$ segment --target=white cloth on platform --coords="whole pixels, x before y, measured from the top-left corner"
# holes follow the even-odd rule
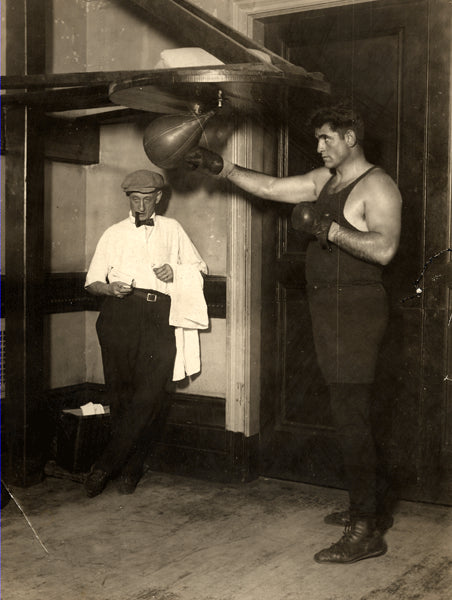
[[[224,63],[212,54],[199,47],[186,47],[182,48],[176,48],[163,50],[160,54],[160,61],[155,65],[154,69],[161,69],[200,66],[213,66],[224,65]]]

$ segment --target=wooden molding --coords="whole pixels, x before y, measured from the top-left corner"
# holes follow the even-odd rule
[[[72,272],[70,273],[55,273],[47,274],[45,284],[43,288],[45,294],[44,303],[44,310],[45,314],[85,311],[99,311],[102,303],[102,297],[92,296],[84,288],[86,272]],[[214,318],[226,318],[226,278],[219,276],[205,276],[204,293],[208,307],[209,317]]]
[[[102,303],[102,297],[89,295],[84,288],[86,272],[70,272],[66,273],[48,273],[45,277],[45,281],[41,289],[43,314],[49,314],[86,311],[99,311]],[[212,276],[206,275],[204,282],[204,292],[208,308],[209,318],[226,318],[226,278],[221,276]],[[1,316],[5,318],[5,299],[8,295],[8,275],[1,275]]]
[[[355,3],[355,0],[233,0],[233,25],[242,33],[251,36],[253,27],[253,20],[260,18],[275,16],[308,10],[348,5]],[[374,2],[378,0],[361,0],[361,3],[368,2]]]

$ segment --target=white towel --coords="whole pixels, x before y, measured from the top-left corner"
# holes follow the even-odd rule
[[[201,369],[200,352],[199,333],[197,329],[188,329],[179,327],[175,329],[176,351],[176,356],[173,371],[173,381],[179,381],[188,376],[198,373]]]
[[[173,373],[173,381],[184,379],[186,375],[193,375],[201,370],[199,340],[199,329],[206,329],[208,325],[208,313],[203,291],[203,278],[197,266],[185,264],[174,266],[174,278],[171,288],[171,305],[169,319],[169,324],[175,327],[176,355]]]

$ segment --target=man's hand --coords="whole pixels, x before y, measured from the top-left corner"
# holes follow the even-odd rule
[[[108,285],[108,295],[114,296],[118,298],[123,298],[131,293],[134,288],[130,285],[120,281],[115,281]]]
[[[101,296],[112,296],[122,298],[126,296],[132,292],[133,286],[120,281],[109,283],[97,281],[86,287],[86,290],[90,293],[94,295]]]
[[[296,230],[314,235],[320,242],[322,248],[331,250],[328,241],[328,234],[332,224],[333,220],[328,213],[321,213],[315,203],[311,202],[301,202],[295,206],[292,212],[291,219],[292,227]]]
[[[164,265],[157,267],[153,269],[155,274],[158,279],[166,283],[169,283],[173,281],[173,271],[170,265],[168,264],[164,264]]]
[[[217,175],[222,171],[224,164],[222,157],[214,152],[199,146],[189,152],[184,157],[184,161],[189,168],[193,170],[199,168],[212,174]]]

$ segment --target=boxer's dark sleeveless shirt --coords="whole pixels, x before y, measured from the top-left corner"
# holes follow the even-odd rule
[[[322,248],[316,239],[308,245],[306,259],[306,278],[309,285],[319,286],[344,285],[375,283],[382,281],[382,267],[355,257],[331,243],[331,252]],[[329,193],[329,189],[334,176],[330,178],[322,189],[316,203],[316,207],[324,214],[328,213],[335,222],[354,231],[359,231],[344,218],[344,208],[346,200],[357,183],[377,166],[372,166],[349,185],[337,192]]]

